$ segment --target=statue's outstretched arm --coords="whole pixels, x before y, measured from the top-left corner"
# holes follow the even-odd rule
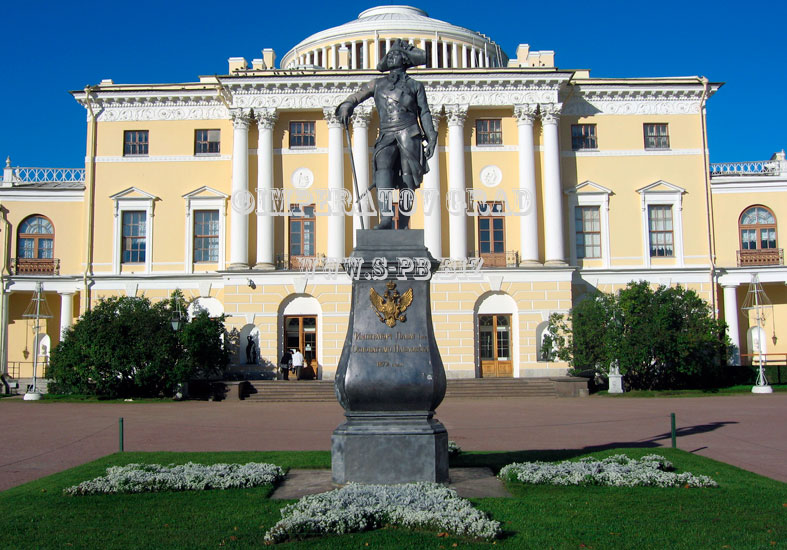
[[[346,126],[349,122],[351,116],[356,106],[367,99],[373,96],[374,93],[375,81],[365,83],[356,93],[351,95],[338,106],[335,112],[340,121]]]

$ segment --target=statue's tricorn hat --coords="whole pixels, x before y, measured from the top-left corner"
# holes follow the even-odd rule
[[[405,68],[417,66],[426,64],[427,59],[425,50],[417,48],[413,45],[401,39],[396,39],[392,44],[385,56],[383,56],[377,66],[377,71],[384,72],[391,70],[387,62],[387,53],[392,51],[397,51],[401,52],[405,60]]]

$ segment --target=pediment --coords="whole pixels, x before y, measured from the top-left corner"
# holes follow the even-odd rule
[[[131,187],[110,196],[109,198],[116,201],[122,199],[132,199],[153,201],[158,199],[158,197],[140,189],[135,187]]]
[[[575,194],[579,195],[588,194],[605,194],[609,195],[613,194],[612,190],[605,187],[590,180],[587,180],[574,187],[565,191],[568,194]]]
[[[203,186],[182,196],[183,198],[188,200],[209,199],[214,199],[218,198],[227,199],[228,195],[208,186]]]
[[[637,190],[637,192],[641,194],[660,193],[677,193],[682,194],[686,192],[686,190],[680,187],[663,180],[660,180],[655,182]]]

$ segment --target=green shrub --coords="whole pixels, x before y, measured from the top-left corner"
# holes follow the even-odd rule
[[[173,395],[179,385],[195,377],[205,376],[223,369],[228,362],[228,352],[223,348],[222,336],[224,329],[223,318],[212,319],[204,312],[200,312],[177,333],[172,329],[171,320],[176,302],[180,302],[180,309],[185,310],[183,296],[176,290],[171,299],[153,304],[147,298],[117,297],[103,299],[76,322],[66,333],[60,344],[52,350],[49,372],[52,381],[49,387],[50,392],[98,395],[114,398],[123,397],[149,397]]]
[[[568,362],[575,371],[591,371],[605,376],[611,367],[617,364],[629,389],[671,389],[714,386],[723,383],[727,377],[724,369],[729,351],[729,343],[724,322],[713,318],[709,306],[695,292],[681,287],[659,287],[654,291],[647,282],[633,282],[615,294],[593,293],[578,303],[567,315],[553,314],[550,318],[542,349],[544,355],[551,358],[556,357]]]

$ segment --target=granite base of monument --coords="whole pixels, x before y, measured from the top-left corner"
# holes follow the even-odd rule
[[[430,278],[439,265],[424,246],[422,230],[401,231],[360,231],[347,269],[353,277],[352,301],[348,331],[337,371],[335,385],[338,400],[344,408],[347,421],[337,428],[332,437],[332,475],[334,484],[353,482],[390,484],[419,481],[448,482],[448,439],[445,427],[434,418],[434,412],[444,397],[446,386],[445,374],[432,327],[430,300]]]

